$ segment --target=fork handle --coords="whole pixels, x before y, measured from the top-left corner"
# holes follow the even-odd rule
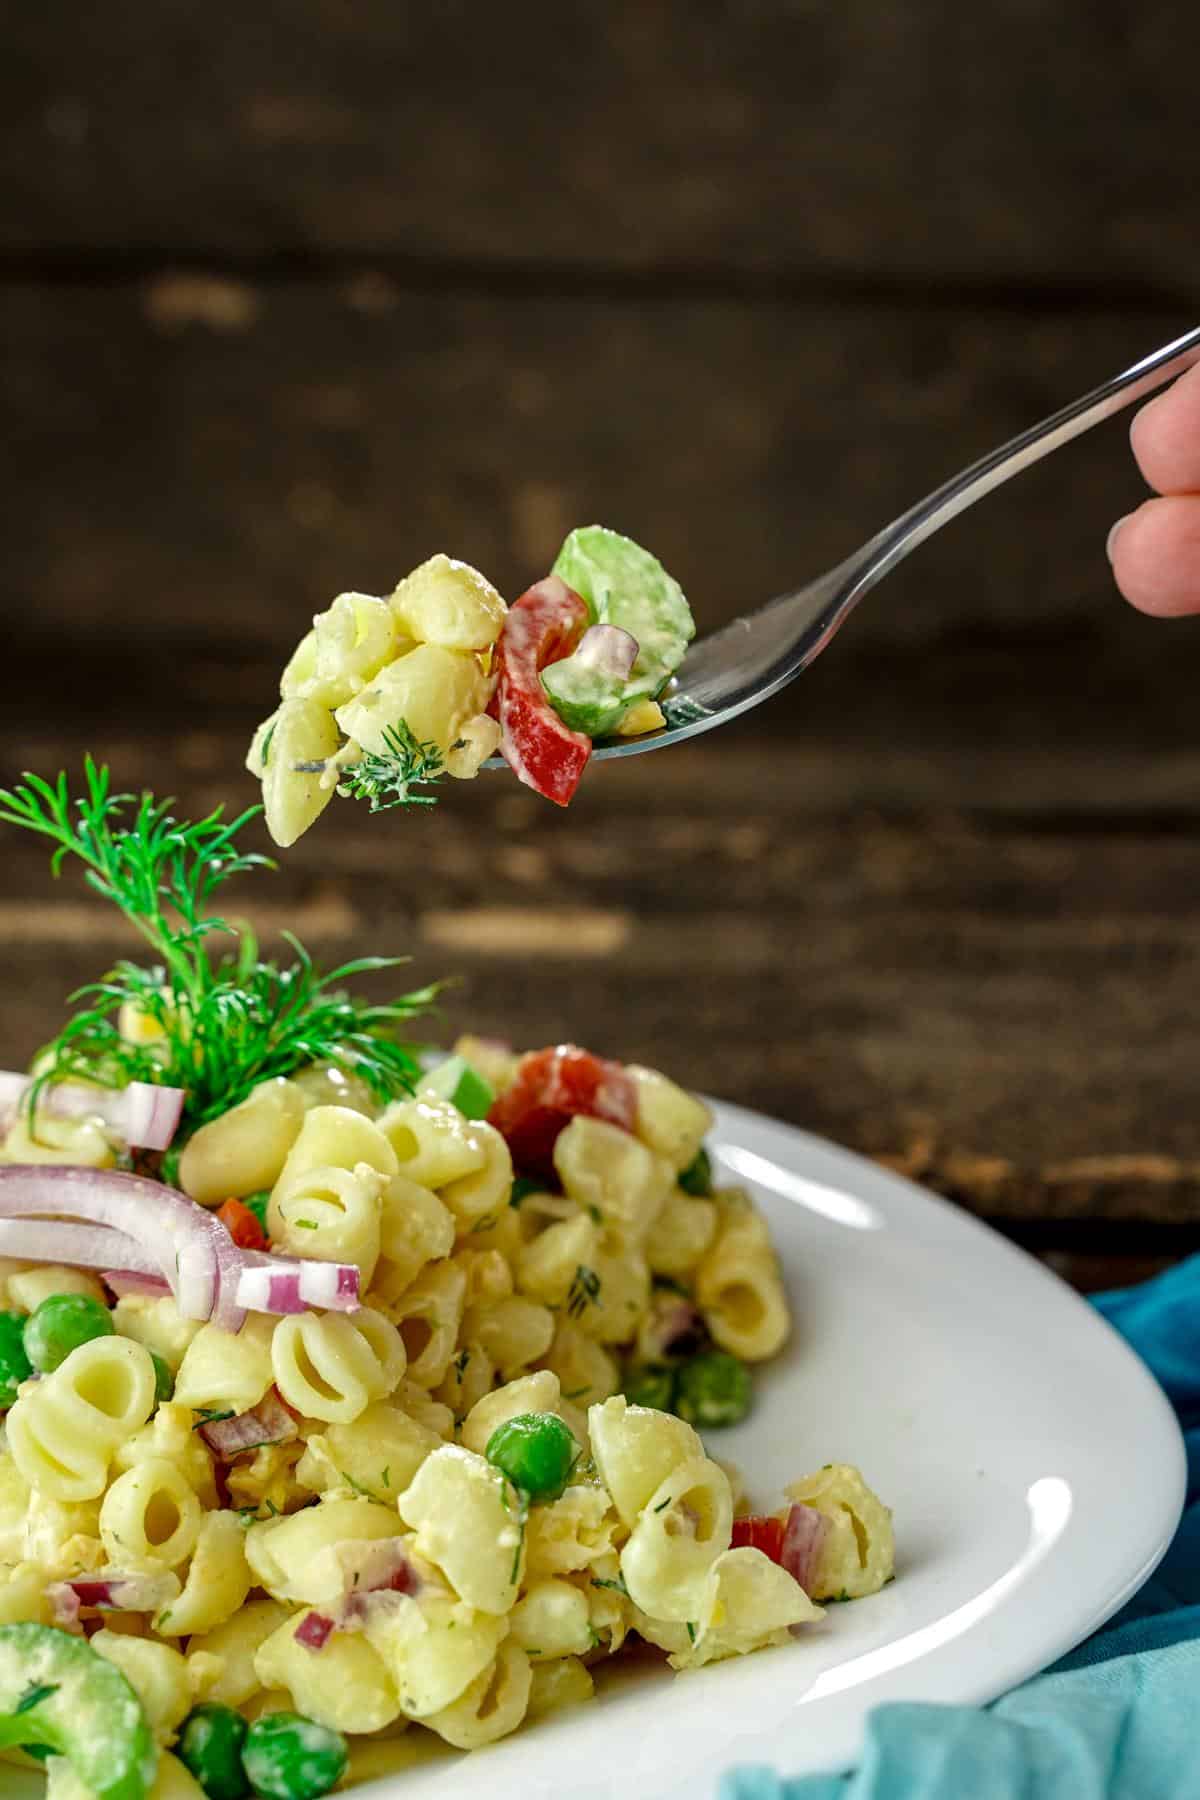
[[[825,642],[860,597],[918,545],[982,497],[1034,463],[1200,362],[1200,330],[1199,326],[1149,354],[1119,374],[975,462],[895,520],[838,569],[838,598],[821,643]]]

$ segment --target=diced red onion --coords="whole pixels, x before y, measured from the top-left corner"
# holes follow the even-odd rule
[[[622,680],[629,677],[639,650],[638,640],[627,631],[610,624],[596,624],[585,630],[573,654],[573,660],[607,676]]]
[[[367,1593],[382,1590],[411,1595],[418,1593],[424,1585],[421,1575],[412,1560],[403,1539],[397,1537],[377,1540],[346,1540],[333,1545],[333,1554],[343,1571],[345,1579],[344,1587],[347,1598],[356,1593]]]
[[[179,1580],[171,1573],[109,1573],[104,1575],[78,1577],[48,1585],[46,1592],[57,1622],[68,1625],[77,1624],[81,1607],[103,1610],[145,1612],[156,1611],[178,1597],[180,1590]]]
[[[38,1098],[38,1109],[49,1116],[72,1119],[98,1117],[115,1130],[129,1147],[165,1150],[170,1144],[178,1127],[186,1095],[183,1089],[134,1081],[121,1089],[98,1088],[82,1083],[45,1084]],[[0,1123],[7,1127],[33,1081],[30,1075],[0,1070]]]
[[[686,1356],[700,1350],[707,1340],[707,1332],[702,1314],[690,1301],[682,1297],[668,1296],[658,1302],[655,1312],[646,1325],[639,1339],[639,1349],[649,1360],[661,1356]]]
[[[810,1594],[820,1554],[828,1529],[827,1521],[818,1510],[799,1503],[792,1503],[786,1518],[780,1559],[782,1567]]]
[[[403,1598],[419,1595],[428,1584],[409,1555],[404,1540],[399,1537],[374,1541],[348,1540],[333,1545],[333,1554],[343,1570],[344,1595],[332,1614],[309,1612],[295,1632],[296,1640],[315,1652],[322,1649],[333,1631],[353,1632],[362,1630],[370,1617],[395,1608]]]
[[[46,1596],[51,1605],[53,1623],[62,1630],[79,1632],[80,1628],[80,1601],[72,1586],[65,1581],[47,1585]]]
[[[248,1310],[280,1314],[302,1312],[311,1307],[342,1311],[356,1311],[359,1305],[359,1271],[356,1265],[332,1263],[314,1259],[286,1258],[255,1251],[244,1251],[238,1289],[238,1302]]]
[[[298,1430],[295,1419],[272,1390],[252,1409],[228,1419],[211,1421],[200,1428],[200,1434],[214,1453],[225,1462],[241,1454],[264,1445],[287,1442],[297,1438]]]
[[[301,1622],[294,1634],[295,1642],[314,1652],[321,1651],[335,1628],[334,1621],[327,1616],[311,1610]]]

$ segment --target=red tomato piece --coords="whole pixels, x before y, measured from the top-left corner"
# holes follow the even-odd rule
[[[570,729],[549,704],[539,678],[542,668],[571,654],[591,619],[585,601],[560,579],[551,575],[528,589],[509,609],[495,652],[498,677],[496,708],[502,731],[501,752],[521,781],[561,806],[569,804],[591,754],[591,738]]]
[[[236,1198],[229,1198],[217,1209],[215,1216],[226,1228],[235,1244],[244,1249],[263,1250],[268,1241],[258,1220],[252,1211]]]
[[[558,1045],[523,1056],[512,1084],[495,1100],[487,1119],[506,1139],[516,1167],[520,1172],[554,1178],[553,1149],[559,1134],[574,1116],[585,1115],[601,1119],[632,1132],[636,1121],[637,1094],[635,1085],[619,1063],[600,1058],[573,1045]]]
[[[733,1520],[731,1547],[750,1547],[760,1550],[774,1562],[781,1563],[784,1533],[784,1520],[776,1515],[751,1515]]]

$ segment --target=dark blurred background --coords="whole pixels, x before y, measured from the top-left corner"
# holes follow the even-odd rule
[[[685,584],[703,630],[813,576],[980,452],[1195,322],[1200,281],[1197,21],[1171,5],[758,0],[589,0],[576,6],[278,0],[246,5],[50,3],[3,10],[0,275],[7,641],[0,673],[0,767],[50,772],[94,749],[124,782],[175,792],[187,811],[254,798],[240,759],[294,639],[339,590],[382,592],[436,548],[478,563],[510,597],[546,569],[568,527],[601,519],[652,547]],[[1019,479],[931,542],[872,595],[826,657],[770,707],[692,747],[591,772],[568,816],[494,775],[405,817],[334,807],[248,907],[268,932],[290,922],[322,958],[407,948],[420,978],[461,970],[446,1019],[534,1043],[571,1035],[892,1159],[1033,1243],[1081,1283],[1139,1271],[1200,1242],[1200,625],[1149,623],[1116,599],[1102,548],[1108,524],[1142,495],[1122,420]],[[57,1026],[66,992],[128,944],[74,881],[51,892],[37,844],[7,839],[0,918],[8,1056],[21,1060]]]

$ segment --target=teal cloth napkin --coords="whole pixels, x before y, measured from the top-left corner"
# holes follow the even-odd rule
[[[1097,1297],[1094,1303],[1151,1368],[1176,1408],[1189,1453],[1187,1505],[1178,1533],[1157,1573],[1110,1623],[1048,1670],[985,1708],[903,1703],[879,1706],[868,1719],[861,1765],[849,1775],[784,1778],[766,1767],[734,1770],[721,1783],[719,1800],[1186,1800],[1200,1796],[1200,1748],[1195,1720],[1200,1707],[1200,1255],[1143,1285]]]

